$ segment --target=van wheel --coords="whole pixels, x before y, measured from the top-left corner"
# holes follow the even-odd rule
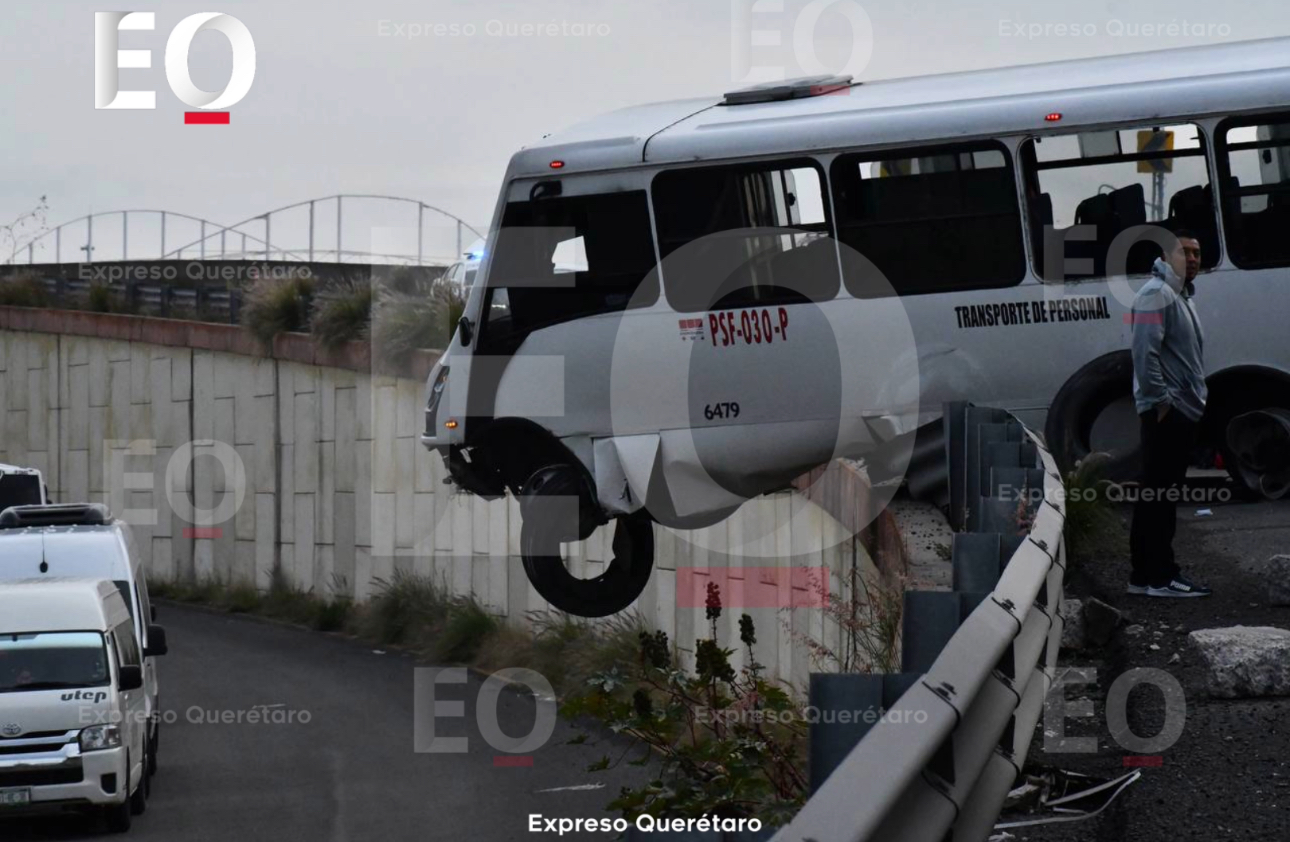
[[[590,493],[580,473],[571,465],[553,465],[536,471],[524,484],[520,496],[522,518],[521,535],[521,556],[525,571],[535,590],[556,609],[581,617],[605,617],[629,607],[645,589],[651,574],[654,554],[653,525],[645,511],[616,518],[612,547],[613,557],[600,575],[587,579],[578,578],[568,570],[561,552],[561,543],[579,540],[592,532]]]
[[[1104,355],[1083,366],[1062,386],[1050,405],[1045,426],[1045,440],[1063,474],[1073,471],[1076,465],[1091,453],[1094,427],[1100,416],[1119,401],[1132,400],[1133,369],[1131,351],[1123,350]],[[1136,425],[1128,433],[1134,444],[1115,449],[1100,474],[1105,478],[1118,482],[1139,478],[1141,469],[1140,445],[1137,440],[1138,433]]]
[[[147,752],[147,774],[151,776],[155,775],[158,769],[159,761],[158,762],[160,727],[159,720],[153,736],[149,744]]]
[[[1280,499],[1290,492],[1290,410],[1274,407],[1253,408],[1246,405],[1237,407],[1225,406],[1218,414],[1217,426],[1223,431],[1220,441],[1220,451],[1223,455],[1225,468],[1233,481],[1236,497],[1243,500]]]
[[[140,782],[134,793],[130,797],[128,802],[131,814],[136,816],[144,814],[147,809],[147,803],[150,792],[150,779],[147,773],[146,766],[147,749],[145,745],[145,762],[143,771]]]
[[[104,817],[107,830],[111,833],[126,833],[131,829],[133,817],[131,799],[126,798],[121,804],[104,807]]]

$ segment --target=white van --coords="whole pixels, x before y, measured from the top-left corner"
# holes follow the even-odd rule
[[[164,628],[155,624],[156,612],[150,601],[145,573],[129,525],[113,517],[107,507],[100,504],[58,504],[54,505],[11,507],[0,513],[0,587],[7,581],[38,578],[80,578],[112,581],[119,590],[130,613],[136,639],[141,641],[148,729],[147,750],[148,771],[151,775],[157,770],[160,735],[159,683],[156,659],[169,651]]]
[[[145,811],[150,784],[146,764],[147,718],[141,653],[129,610],[114,582],[105,580],[44,579],[6,583],[0,587],[0,818],[31,811],[100,810],[112,832],[129,831],[133,817]]]
[[[511,158],[478,276],[455,337],[430,375],[423,444],[440,452],[459,487],[486,497],[515,493],[523,513],[522,558],[533,585],[549,602],[574,613],[606,614],[629,605],[648,580],[653,553],[651,522],[688,529],[720,521],[746,499],[776,489],[834,456],[874,458],[876,451],[907,445],[914,429],[937,420],[944,402],[962,400],[1006,408],[1044,433],[1062,467],[1116,441],[1115,414],[1126,411],[1130,436],[1120,462],[1129,465],[1137,438],[1131,398],[1130,309],[1168,231],[1191,230],[1203,246],[1195,303],[1204,327],[1210,398],[1201,434],[1243,486],[1258,487],[1229,440],[1232,419],[1251,410],[1290,407],[1290,349],[1283,312],[1290,256],[1290,38],[870,83],[820,77],[614,112],[545,138]],[[566,571],[560,546],[615,520],[614,559],[585,581]],[[570,271],[572,252],[586,260]]]

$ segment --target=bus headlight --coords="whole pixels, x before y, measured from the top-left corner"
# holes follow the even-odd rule
[[[437,413],[443,398],[450,367],[444,365],[440,370],[431,388],[431,392],[425,412],[426,425],[425,430],[425,435],[432,438],[437,436]]]

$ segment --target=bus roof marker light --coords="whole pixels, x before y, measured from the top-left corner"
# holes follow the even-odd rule
[[[548,166],[552,169],[561,169],[565,166],[565,162],[562,160],[552,160]]]
[[[1052,112],[1045,115],[1044,120],[1047,122],[1057,122],[1062,120],[1063,115],[1059,112]]]

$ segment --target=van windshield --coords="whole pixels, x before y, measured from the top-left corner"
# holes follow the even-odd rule
[[[59,632],[49,633],[0,634],[0,692],[22,692],[46,689],[74,688],[108,685],[110,677],[104,638],[100,632]]]

